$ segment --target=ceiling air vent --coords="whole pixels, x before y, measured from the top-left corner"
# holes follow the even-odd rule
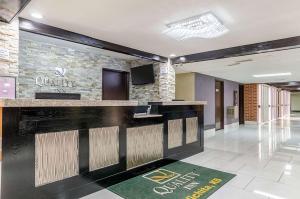
[[[235,62],[235,63],[227,65],[228,66],[236,66],[240,64],[239,62]]]
[[[252,59],[246,59],[244,60],[240,60],[226,66],[236,66],[241,64],[242,63],[251,62],[254,60]]]
[[[237,61],[239,63],[252,62],[254,60],[252,59],[247,59],[243,60]]]

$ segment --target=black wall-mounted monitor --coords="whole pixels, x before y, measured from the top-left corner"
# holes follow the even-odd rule
[[[154,73],[154,69],[153,64],[149,65],[140,66],[132,68],[131,67],[131,72],[132,84],[135,85],[139,85],[150,84],[155,83]]]

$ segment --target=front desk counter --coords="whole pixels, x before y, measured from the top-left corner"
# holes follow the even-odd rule
[[[100,190],[106,183],[132,176],[139,173],[148,171],[168,161],[179,160],[203,151],[204,142],[203,135],[203,109],[206,102],[151,102],[152,110],[150,115],[133,114],[138,102],[132,101],[119,101],[33,100],[18,100],[0,100],[0,112],[2,120],[2,156],[1,197],[7,199],[77,198]]]

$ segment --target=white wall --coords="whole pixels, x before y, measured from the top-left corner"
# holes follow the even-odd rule
[[[258,110],[258,121],[261,123],[267,122],[278,119],[279,118],[289,117],[290,115],[290,111],[291,107],[290,102],[290,92],[283,90],[278,90],[277,88],[264,84],[259,84],[258,100],[258,104],[260,108]],[[299,102],[300,102],[300,98],[299,97]],[[299,109],[300,107],[300,103],[299,104]]]
[[[291,111],[300,111],[300,93],[292,93],[291,96]]]
[[[291,102],[291,93],[287,91],[281,90],[279,93],[279,118],[289,117],[290,116]]]

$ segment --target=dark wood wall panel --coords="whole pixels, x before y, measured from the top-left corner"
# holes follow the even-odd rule
[[[204,52],[186,55],[182,57],[185,57],[185,59],[184,63],[188,63],[204,61],[234,57],[244,56],[249,55],[255,54],[266,53],[276,51],[286,50],[290,49],[299,48],[300,46],[300,36],[295,36],[297,37],[293,37],[275,40],[245,45],[222,49]],[[177,57],[172,59],[172,63],[174,64],[178,64],[183,63],[180,58],[182,58],[181,57]]]

